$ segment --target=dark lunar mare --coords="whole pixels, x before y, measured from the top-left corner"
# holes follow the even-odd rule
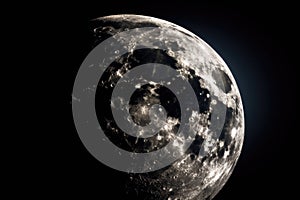
[[[149,63],[157,63],[167,65],[177,70],[181,68],[180,66],[174,58],[169,56],[164,50],[156,49],[149,49],[145,48],[136,50],[131,53],[127,53],[123,55],[117,60],[111,63],[105,71],[99,81],[96,92],[95,104],[97,117],[102,129],[111,142],[123,149],[132,152],[142,153],[154,151],[163,147],[171,141],[164,137],[161,141],[157,141],[157,134],[164,136],[169,133],[160,131],[153,136],[148,138],[136,138],[122,131],[117,125],[112,114],[111,107],[111,98],[113,90],[120,78],[117,74],[117,70],[123,75],[128,71],[138,66]],[[179,119],[180,123],[180,104],[175,94],[173,94],[167,87],[147,84],[134,92],[130,100],[130,107],[129,111],[133,120],[143,127],[149,123],[149,116],[147,115],[142,119],[137,120],[133,114],[133,109],[146,105],[149,109],[154,104],[161,104],[166,110],[168,117]],[[193,76],[188,77],[189,83],[195,92],[198,102],[203,102],[199,107],[199,113],[207,113],[209,108],[209,98],[207,98],[208,90],[204,89],[199,86],[199,79],[194,76],[194,72],[190,70],[190,72]],[[154,87],[158,88],[155,91],[159,96],[150,95],[149,89]],[[176,134],[179,124],[174,126],[172,132]],[[146,95],[149,99],[146,102],[142,100]],[[196,144],[203,140],[196,138]],[[197,148],[195,155],[199,153]],[[189,151],[194,151],[190,149]]]

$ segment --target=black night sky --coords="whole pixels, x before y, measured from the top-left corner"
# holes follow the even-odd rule
[[[296,82],[296,67],[291,58],[294,53],[291,48],[295,42],[293,38],[295,34],[293,26],[289,25],[295,16],[288,5],[276,5],[272,8],[260,5],[234,4],[218,4],[204,5],[186,2],[180,3],[166,3],[151,1],[139,1],[130,3],[123,1],[104,4],[100,1],[96,4],[72,3],[64,6],[60,5],[51,6],[51,11],[46,13],[45,21],[40,23],[52,46],[48,50],[53,63],[51,69],[57,77],[57,81],[60,86],[57,90],[65,96],[57,118],[60,127],[59,140],[54,146],[52,160],[47,164],[52,166],[44,180],[51,179],[53,183],[52,188],[48,193],[55,196],[77,197],[79,195],[93,196],[93,199],[111,199],[103,196],[111,194],[117,199],[118,189],[122,190],[114,171],[101,164],[88,153],[78,137],[72,120],[71,95],[73,84],[78,68],[91,49],[87,36],[88,21],[98,17],[115,14],[140,14],[160,18],[177,24],[193,32],[214,48],[225,61],[231,70],[237,82],[242,96],[245,112],[246,129],[244,145],[241,156],[233,173],[226,185],[214,199],[219,200],[246,199],[269,199],[278,195],[283,195],[284,199],[291,199],[292,185],[288,180],[294,176],[295,162],[298,158],[291,155],[297,149],[290,143],[299,131],[294,131],[296,124],[296,95],[298,91],[293,88]],[[44,14],[42,9],[39,13]],[[47,5],[41,7],[46,9]]]

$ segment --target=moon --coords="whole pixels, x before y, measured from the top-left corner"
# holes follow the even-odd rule
[[[112,15],[92,20],[89,27],[92,33],[92,47],[96,49],[101,44],[106,43],[107,49],[116,45],[119,49],[114,50],[115,58],[109,61],[101,59],[94,63],[90,63],[86,70],[98,70],[102,71],[97,83],[83,89],[90,88],[89,93],[93,92],[97,119],[103,132],[103,140],[109,140],[118,150],[120,156],[103,162],[122,173],[128,178],[124,186],[127,190],[122,196],[126,199],[173,200],[191,200],[212,199],[222,188],[232,173],[240,155],[244,138],[244,114],[242,102],[238,87],[233,76],[225,62],[207,43],[191,32],[175,24],[156,18],[138,15]],[[147,161],[140,161],[138,168],[131,164],[135,170],[124,170],[117,168],[126,162],[114,162],[124,154],[133,155],[127,157],[137,160],[139,155],[147,156]],[[79,93],[74,89],[73,100],[80,106],[86,93]],[[109,63],[109,68],[101,64],[105,62]],[[115,41],[107,43],[111,37]],[[86,146],[92,154],[93,149]]]

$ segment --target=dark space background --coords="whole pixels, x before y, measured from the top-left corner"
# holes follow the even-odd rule
[[[75,198],[81,195],[85,199],[125,199],[120,196],[122,189],[122,178],[111,169],[101,164],[89,154],[79,139],[73,123],[71,105],[71,93],[76,74],[82,62],[92,48],[87,33],[89,20],[103,16],[115,14],[140,14],[160,18],[177,24],[193,32],[214,48],[225,61],[234,75],[240,90],[244,104],[246,125],[244,145],[241,156],[231,177],[225,186],[215,198],[216,200],[247,199],[269,199],[275,197],[286,199],[290,199],[295,186],[289,179],[297,182],[296,165],[298,157],[294,155],[297,146],[291,144],[297,137],[296,117],[297,91],[296,86],[297,66],[293,59],[296,34],[294,30],[297,26],[292,5],[272,4],[272,8],[267,5],[254,4],[214,3],[208,4],[181,2],[183,3],[156,1],[140,1],[134,2],[116,1],[101,3],[72,3],[64,5],[41,5],[33,19],[38,19],[35,23],[41,33],[37,37],[41,42],[46,40],[47,48],[41,53],[47,55],[47,60],[43,61],[49,65],[48,69],[52,76],[50,87],[54,86],[51,93],[64,96],[50,100],[56,113],[54,119],[48,126],[57,128],[48,135],[56,136],[47,147],[51,157],[43,164],[46,168],[39,173],[38,184],[44,194],[49,196]],[[52,111],[52,106],[47,108]],[[53,104],[58,103],[59,107]]]

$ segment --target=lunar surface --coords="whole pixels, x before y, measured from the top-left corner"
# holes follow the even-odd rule
[[[127,152],[146,155],[164,149],[164,153],[149,157],[151,161],[143,162],[137,174],[133,171],[123,172],[127,178],[123,199],[171,200],[197,200],[212,199],[222,188],[232,173],[241,152],[244,136],[244,113],[239,90],[232,74],[222,58],[207,44],[197,36],[185,29],[169,22],[151,17],[135,15],[114,15],[91,20],[90,29],[93,36],[93,48],[110,38],[114,38],[118,45],[123,45],[124,51],[115,50],[116,59],[109,61],[109,66],[105,68],[96,86],[92,84],[86,92],[95,92],[95,108],[98,121],[107,139],[117,147]],[[74,95],[73,100],[80,103],[80,94]],[[90,67],[96,66],[100,68],[103,60],[98,63],[94,63]],[[122,33],[128,33],[134,31],[129,37],[122,37]],[[117,118],[122,112],[127,113],[126,117]],[[169,165],[163,165],[164,160],[170,160]],[[128,90],[126,84],[132,84]],[[131,91],[127,98],[125,93]],[[148,65],[154,63],[158,65]]]

